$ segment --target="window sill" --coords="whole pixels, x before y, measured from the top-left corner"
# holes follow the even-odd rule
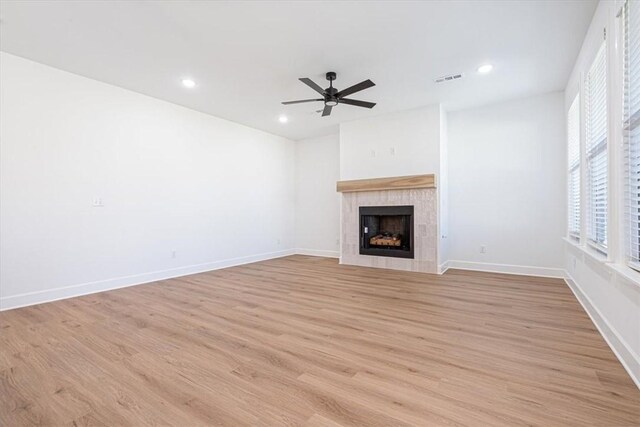
[[[568,237],[564,237],[563,240],[567,243],[595,261],[599,262],[612,273],[622,277],[634,287],[640,288],[640,272],[637,271],[625,264],[610,262],[606,256],[594,249],[586,245],[582,245],[574,239]]]
[[[607,266],[613,270],[617,274],[624,278],[633,285],[640,288],[640,272],[639,272],[624,264],[614,263],[608,263]]]
[[[581,251],[588,256],[594,260],[603,263],[608,263],[610,262],[607,255],[605,255],[591,246],[581,244],[580,242],[574,239],[567,237],[563,237],[563,240],[572,246]]]
[[[566,236],[562,238],[564,239],[563,240],[568,243],[575,247],[581,247],[580,240],[572,237],[568,237]]]

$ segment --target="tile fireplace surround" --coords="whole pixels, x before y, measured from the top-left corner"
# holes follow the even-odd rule
[[[418,175],[406,177],[398,177],[338,182],[337,189],[342,193],[341,212],[341,239],[340,262],[342,264],[431,273],[437,273],[438,265],[437,261],[438,229],[437,219],[438,205],[434,175]],[[414,205],[414,258],[410,259],[363,255],[359,254],[360,224],[359,207],[364,206],[401,206],[404,205]]]

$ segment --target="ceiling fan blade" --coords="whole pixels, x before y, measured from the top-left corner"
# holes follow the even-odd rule
[[[299,78],[299,80],[320,94],[324,96],[324,89],[310,79],[308,78]]]
[[[331,113],[333,107],[329,105],[325,105],[324,109],[322,113],[322,116],[329,116]]]
[[[285,105],[294,104],[310,102],[323,101],[324,101],[324,99],[306,99],[306,100],[288,101],[283,102],[281,103]]]
[[[372,108],[377,104],[375,103],[363,101],[358,100],[346,99],[343,98],[338,100],[339,103],[351,105],[361,107],[368,108]]]
[[[356,92],[366,89],[376,85],[370,80],[366,80],[343,90],[338,92],[335,96],[339,98],[342,97],[347,96]]]

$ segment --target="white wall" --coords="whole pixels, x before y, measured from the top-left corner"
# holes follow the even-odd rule
[[[448,114],[441,106],[440,111],[440,173],[438,177],[439,199],[439,236],[440,242],[438,254],[438,263],[440,272],[446,269],[446,264],[450,258],[449,243],[448,237],[449,229],[449,185],[448,126]]]
[[[0,308],[5,308],[198,271],[290,253],[294,246],[294,142],[276,136],[0,52],[0,243]],[[105,207],[91,207],[94,197],[101,197]]]
[[[296,182],[296,213],[295,242],[298,253],[337,257],[339,256],[340,220],[340,197],[336,189],[336,184],[340,179],[340,145],[339,134],[298,141],[295,148]]]
[[[345,180],[434,173],[439,175],[440,159],[440,105],[434,105],[427,107],[347,122],[340,125],[340,179]]]
[[[450,255],[449,267],[510,271],[520,273],[562,276],[563,243],[561,239],[565,226],[565,121],[563,111],[564,100],[561,91],[539,96],[467,110],[448,113],[449,213],[448,239]],[[480,246],[486,246],[486,253],[480,253]]]
[[[624,210],[625,206],[621,143],[622,139],[622,100],[621,47],[618,14],[622,1],[600,1],[565,89],[564,116],[576,95],[581,91],[582,81],[603,41],[603,29],[607,28],[607,67],[608,83],[607,87],[609,128],[608,132],[609,178],[608,257],[597,254],[587,246],[584,239],[580,242],[575,242],[570,239],[565,240],[565,266],[568,276],[568,283],[603,335],[636,383],[640,388],[640,274],[627,266],[624,246],[625,232]],[[586,169],[583,161],[582,174],[582,237],[586,232],[586,185]],[[584,105],[583,101],[581,119],[584,130]],[[581,141],[584,159],[584,132],[582,132]]]

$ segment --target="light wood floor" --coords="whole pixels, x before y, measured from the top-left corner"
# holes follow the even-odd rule
[[[0,426],[27,425],[253,425],[275,426],[402,425],[538,425],[613,426],[640,425],[640,393],[562,280],[457,271],[438,276],[337,265],[337,260],[295,256],[0,313]]]

